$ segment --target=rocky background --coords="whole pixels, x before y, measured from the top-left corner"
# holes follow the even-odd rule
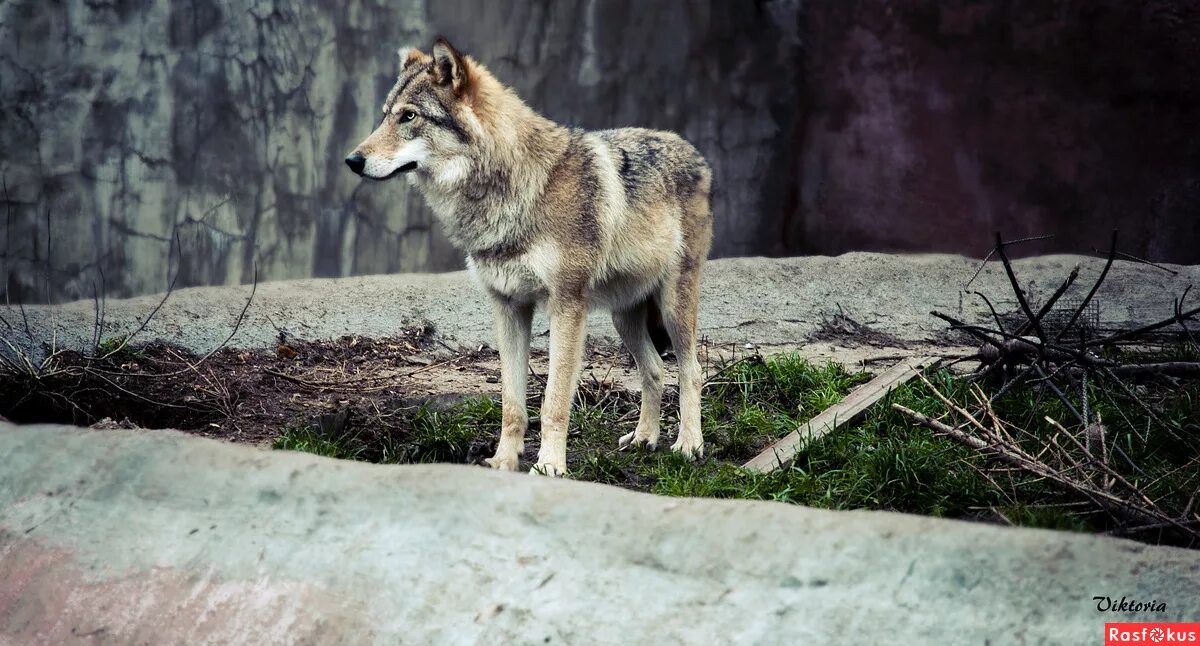
[[[717,176],[715,255],[788,255],[866,250],[986,252],[996,228],[1010,237],[1054,233],[1055,240],[1030,246],[1026,252],[1083,251],[1106,244],[1110,228],[1121,227],[1124,251],[1169,262],[1200,263],[1200,5],[1183,0],[910,0],[354,0],[314,3],[240,0],[0,0],[0,174],[5,222],[0,232],[0,264],[8,300],[26,302],[158,292],[177,274],[177,285],[230,284],[267,279],[455,269],[462,265],[418,197],[401,182],[363,184],[343,167],[342,157],[373,128],[379,105],[394,80],[398,45],[427,44],[439,33],[484,62],[539,110],[562,123],[592,128],[638,125],[679,130],[709,157]]]

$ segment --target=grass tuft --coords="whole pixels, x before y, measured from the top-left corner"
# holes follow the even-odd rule
[[[466,462],[473,444],[481,439],[482,434],[489,434],[499,427],[501,419],[501,407],[495,400],[479,398],[470,400],[449,410],[442,411],[434,410],[427,406],[419,407],[412,419],[412,434],[403,445],[403,449],[397,452],[394,462],[430,463],[437,462]]]
[[[298,422],[293,422],[284,426],[272,444],[272,448],[279,450],[287,450],[305,452],[332,458],[352,460],[362,459],[365,448],[358,437],[348,435],[333,437],[323,434],[317,426]]]

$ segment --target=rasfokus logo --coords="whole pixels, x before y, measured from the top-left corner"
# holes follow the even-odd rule
[[[1180,623],[1144,622],[1142,623],[1106,623],[1104,628],[1105,632],[1105,646],[1115,645],[1130,646],[1149,645],[1200,644],[1200,623]]]

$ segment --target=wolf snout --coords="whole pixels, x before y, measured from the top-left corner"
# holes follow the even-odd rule
[[[355,151],[345,158],[345,161],[347,165],[355,174],[362,175],[366,164],[366,158],[362,153]]]

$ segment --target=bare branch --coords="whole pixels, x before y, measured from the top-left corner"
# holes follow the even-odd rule
[[[1040,322],[1075,281],[1078,277],[1081,266],[1077,264],[1072,270],[1068,277],[1046,302],[1038,312],[1034,321],[1025,323],[1017,330],[1016,334],[1020,335],[1026,333],[1030,328],[1033,323]]]
[[[1054,340],[1061,340],[1064,335],[1069,331],[1094,297],[1099,288],[1104,281],[1112,265],[1117,253],[1118,229],[1113,229],[1109,252],[1106,263],[1101,273],[1087,295],[1079,305],[1073,314]]]
[[[119,344],[114,348],[98,358],[101,361],[106,360],[117,354],[126,348],[133,338],[143,331],[172,294],[181,269],[181,265],[176,267],[176,271],[169,284],[166,292],[162,298],[145,318],[141,322],[137,328],[123,337]],[[174,238],[177,246],[179,243],[177,232]]]

